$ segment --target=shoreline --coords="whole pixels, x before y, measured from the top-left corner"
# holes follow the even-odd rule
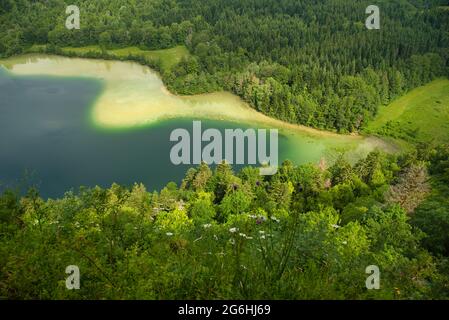
[[[105,87],[91,107],[91,113],[92,121],[95,125],[105,129],[130,129],[138,127],[147,127],[166,120],[197,117],[206,120],[220,120],[238,123],[261,125],[277,129],[287,135],[301,134],[314,138],[335,138],[355,142],[367,139],[381,141],[384,147],[390,150],[398,150],[399,147],[378,137],[358,134],[342,134],[290,123],[264,115],[251,107],[239,97],[229,92],[218,92],[187,96],[179,96],[170,92],[164,84],[159,73],[149,67],[134,61],[110,60],[79,57],[69,57],[57,54],[47,54],[29,53],[0,60],[0,65],[3,65],[10,74],[28,76],[32,75],[93,78],[105,81]],[[30,59],[36,59],[30,65]],[[52,68],[57,64],[59,68]]]

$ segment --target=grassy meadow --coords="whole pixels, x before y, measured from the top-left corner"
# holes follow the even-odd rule
[[[437,79],[426,85],[415,89],[388,105],[380,107],[378,115],[375,120],[371,122],[365,130],[366,133],[370,133],[397,138],[413,143],[434,141],[438,143],[447,142],[449,139],[449,79]]]
[[[116,49],[109,49],[105,51],[109,54],[116,55],[119,59],[130,55],[141,56],[151,60],[159,60],[163,69],[168,70],[181,61],[182,57],[189,57],[189,52],[185,46],[180,45],[172,48],[157,50],[144,50],[137,47],[128,47]],[[73,53],[79,55],[81,55],[94,52],[99,54],[103,52],[99,45],[89,45],[91,46],[77,47],[65,47],[61,49],[65,53]],[[46,46],[39,45],[35,45],[28,50],[31,52],[39,52],[45,49]]]

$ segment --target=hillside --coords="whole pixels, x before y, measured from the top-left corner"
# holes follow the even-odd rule
[[[133,299],[238,300],[294,299],[303,300],[449,300],[449,12],[446,0],[376,0],[381,15],[380,29],[368,29],[365,23],[371,0],[102,0],[77,0],[81,28],[66,28],[67,8],[72,0],[0,0],[0,60],[11,63],[0,83],[0,300],[63,299],[122,300]],[[268,161],[264,153],[287,155],[275,161],[278,170],[272,175],[261,175],[258,167],[232,166],[223,159],[235,149],[239,154],[245,141],[243,129],[255,129],[259,126],[279,128],[268,145],[258,140],[243,158],[257,155],[262,165]],[[208,116],[207,134],[190,127],[199,115]],[[45,197],[45,187],[59,192],[53,197]],[[227,139],[240,144],[221,144],[223,130]],[[111,128],[101,127],[99,120],[110,120]],[[248,146],[256,136],[247,130]],[[242,126],[237,135],[226,129]],[[163,181],[154,188],[149,183]]]
[[[447,143],[449,140],[449,79],[438,79],[424,86],[415,89],[404,96],[395,100],[390,104],[380,108],[378,116],[369,124],[365,130],[366,133],[371,133],[403,139],[413,143],[422,142]]]
[[[174,66],[181,62],[181,60],[189,58],[189,52],[185,46],[178,46],[172,48],[157,50],[143,50],[137,47],[129,47],[117,49],[108,49],[104,51],[109,54],[116,56],[117,58],[121,58],[131,56],[142,56],[147,59],[156,61],[160,61],[162,69],[168,71]],[[81,55],[89,53],[90,52],[99,53],[103,52],[100,46],[94,45],[93,46],[74,48],[68,47],[62,48],[63,53],[73,53]]]
[[[188,171],[181,185],[170,183],[160,192],[148,193],[142,184],[126,188],[115,184],[110,188],[81,188],[76,192],[70,192],[60,199],[43,201],[33,188],[23,198],[11,190],[0,196],[0,297],[14,299],[313,299],[449,299],[446,286],[449,281],[443,258],[431,253],[448,254],[448,237],[444,225],[444,207],[432,216],[437,225],[426,219],[428,212],[422,211],[416,224],[432,232],[433,238],[423,247],[420,242],[424,235],[410,221],[408,214],[424,199],[428,189],[425,168],[411,156],[405,161],[379,153],[372,153],[353,166],[342,159],[328,170],[312,165],[295,166],[286,161],[275,176],[263,178],[255,168],[247,168],[236,175],[229,165],[222,164],[212,171],[206,164]],[[63,280],[65,267],[76,264],[82,271],[81,290],[67,290]],[[379,266],[382,276],[380,290],[367,290],[365,269],[371,265]],[[435,165],[449,153],[447,149],[435,154]]]
[[[68,47],[109,50],[116,50],[117,54],[146,54],[146,50],[156,50],[187,47],[189,55],[175,53],[171,58],[161,58],[164,65],[176,63],[163,74],[164,82],[174,94],[196,94],[226,90],[237,94],[257,110],[271,117],[292,123],[341,132],[358,132],[375,116],[380,105],[387,104],[412,89],[449,74],[449,36],[449,11],[440,8],[445,2],[438,0],[381,0],[376,3],[382,10],[380,30],[368,30],[365,25],[367,7],[373,3],[366,0],[349,2],[345,0],[308,1],[286,0],[184,0],[170,1],[166,0],[146,1],[114,0],[105,2],[77,1],[82,14],[82,26],[79,31],[65,29],[67,1],[55,0],[49,6],[40,1],[20,1],[4,0],[0,6],[0,22],[2,26],[0,37],[0,58],[21,53],[35,45],[50,45],[54,53]]]

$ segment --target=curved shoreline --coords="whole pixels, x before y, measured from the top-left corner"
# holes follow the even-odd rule
[[[238,96],[228,92],[218,92],[189,96],[178,96],[172,93],[166,88],[157,72],[148,67],[135,62],[98,59],[78,58],[70,58],[60,55],[38,54],[27,54],[0,60],[0,65],[4,65],[10,74],[19,75],[42,75],[72,77],[86,77],[98,79],[105,82],[105,87],[94,104],[91,111],[93,123],[98,126],[108,129],[122,129],[147,126],[166,120],[180,118],[190,118],[195,117],[206,120],[224,120],[233,122],[266,126],[278,129],[287,135],[296,133],[308,136],[312,138],[331,138],[352,142],[370,140],[374,141],[384,149],[393,152],[399,148],[380,138],[371,136],[340,134],[282,121],[265,115],[252,108]]]

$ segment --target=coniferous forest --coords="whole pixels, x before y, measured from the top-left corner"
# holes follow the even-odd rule
[[[212,170],[206,165],[190,170],[180,186],[172,182],[159,192],[147,192],[144,186],[138,184],[130,188],[113,185],[110,189],[84,188],[75,193],[70,191],[61,199],[43,201],[33,188],[22,198],[12,191],[5,192],[0,199],[1,238],[0,257],[1,261],[0,295],[12,299],[449,299],[449,287],[448,179],[449,149],[445,147],[394,157],[374,152],[353,167],[342,159],[327,169],[309,165],[297,167],[286,161],[276,175],[267,180],[260,177],[257,169],[247,168],[236,175],[226,163]],[[79,290],[66,290],[64,269],[74,261],[82,272],[82,284]],[[366,290],[366,267],[376,265],[381,271],[380,290]]]
[[[192,55],[163,74],[164,81],[172,91],[182,94],[204,93],[224,89],[234,92],[260,112],[282,120],[318,128],[346,132],[359,131],[375,115],[379,105],[386,104],[411,89],[424,84],[437,77],[448,75],[449,20],[447,10],[441,8],[445,1],[433,0],[381,0],[376,4],[382,8],[382,29],[370,32],[365,27],[365,8],[372,3],[364,1],[229,0],[130,1],[126,0],[98,1],[77,1],[81,11],[83,28],[74,32],[64,27],[65,9],[71,1],[53,0],[46,1],[4,0],[0,7],[1,36],[0,55],[6,56],[19,53],[34,44],[50,44],[52,50],[68,46],[78,47],[99,44],[108,47],[138,46],[149,49],[162,49],[185,44]]]
[[[84,187],[70,191],[58,199],[46,199],[39,194],[39,187],[11,188],[0,194],[0,298],[15,299],[418,299],[449,299],[449,141],[405,137],[386,132],[393,124],[389,123],[382,130],[369,133],[396,138],[407,147],[396,153],[374,152],[352,164],[342,155],[330,163],[298,165],[286,160],[274,176],[260,176],[257,168],[247,167],[238,172],[225,162],[213,168],[204,163],[187,171],[181,183],[170,182],[161,190],[153,192],[140,183],[132,186]],[[262,114],[287,122],[340,133],[363,134],[382,108],[416,88],[449,76],[449,13],[447,0],[379,0],[375,2],[381,9],[381,29],[367,31],[365,9],[373,1],[319,0],[160,0],[147,1],[119,0],[76,1],[81,11],[81,30],[68,30],[64,27],[65,9],[73,1],[53,0],[1,0],[0,5],[0,59],[33,51],[72,56],[64,49],[99,46],[101,51],[87,50],[78,56],[112,59],[107,50],[135,47],[145,50],[161,50],[184,45],[189,53],[169,68],[163,61],[130,54],[123,60],[134,60],[156,69],[170,92],[182,95],[227,91],[233,92]],[[71,264],[77,264],[82,273],[80,290],[67,290],[64,269]],[[368,291],[366,267],[375,265],[381,270],[380,287]],[[439,101],[438,112],[447,112],[449,106]]]

